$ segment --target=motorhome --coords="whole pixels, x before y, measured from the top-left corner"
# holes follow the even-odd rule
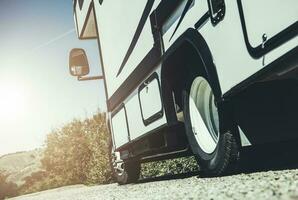
[[[87,56],[83,49],[73,49],[70,53],[70,73],[82,80],[103,79],[107,108],[108,122],[111,134],[110,158],[115,178],[121,184],[131,183],[139,179],[140,165],[143,162],[193,155],[205,176],[218,176],[232,172],[235,168],[241,156],[240,152],[243,147],[298,139],[298,128],[297,123],[298,103],[298,0],[126,0],[73,0],[74,20],[78,38],[82,40],[88,39],[98,43],[99,65],[102,71],[102,76],[90,77]]]

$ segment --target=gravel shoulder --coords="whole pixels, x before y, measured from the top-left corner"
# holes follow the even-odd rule
[[[136,184],[132,184],[121,186],[114,184],[94,186],[90,186],[78,185],[60,188],[14,198],[13,200],[74,200],[113,199],[119,199],[123,200],[130,199],[212,199],[216,200],[231,199],[269,199],[267,200],[283,199],[298,200],[298,169],[294,169],[290,170],[286,170],[261,172],[250,173],[216,178],[204,178],[196,176],[187,175],[180,177],[182,175],[144,180]]]

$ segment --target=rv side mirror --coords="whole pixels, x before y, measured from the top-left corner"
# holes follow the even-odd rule
[[[70,51],[69,58],[69,70],[71,75],[74,76],[80,77],[89,74],[89,66],[87,56],[84,49],[75,48]]]

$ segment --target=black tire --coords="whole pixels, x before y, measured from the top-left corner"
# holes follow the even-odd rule
[[[126,161],[122,163],[123,172],[121,173],[120,173],[114,168],[113,161],[113,157],[112,153],[113,145],[111,140],[109,147],[110,145],[109,152],[110,152],[109,156],[109,160],[113,178],[119,185],[129,184],[130,183],[134,183],[138,181],[140,174],[141,168],[141,164],[139,160]]]
[[[218,176],[222,175],[226,175],[235,172],[239,158],[239,154],[238,143],[235,136],[237,135],[237,130],[236,126],[232,123],[228,123],[230,127],[229,127],[222,133],[220,132],[215,150],[211,153],[207,153],[202,150],[195,137],[192,126],[190,117],[189,100],[189,96],[190,88],[186,88],[182,93],[183,104],[183,108],[186,134],[191,148],[197,161],[201,171],[201,175],[208,177]],[[218,113],[221,112],[219,118],[222,119],[225,113],[221,113],[225,110],[218,107]],[[219,123],[223,123],[224,120],[219,120]],[[225,123],[225,127],[227,126]],[[222,126],[222,124],[219,125]]]
[[[141,170],[139,162],[125,162],[124,165],[124,171],[122,175],[121,176],[117,175],[115,175],[115,176],[117,180],[118,184],[122,185],[132,183],[134,183],[138,181],[140,174],[140,170]]]

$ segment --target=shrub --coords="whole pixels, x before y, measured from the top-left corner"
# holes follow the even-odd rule
[[[142,164],[141,178],[149,178],[161,176],[166,175],[171,175],[183,173],[187,173],[197,171],[199,170],[196,160],[192,157],[182,157],[184,158],[180,158],[168,160],[146,163]]]
[[[45,145],[44,155],[41,161],[42,165],[42,170],[34,173],[24,179],[25,184],[20,187],[20,194],[29,193],[68,185],[79,184],[104,184],[113,182],[112,175],[109,163],[108,154],[108,147],[110,138],[106,124],[106,117],[104,113],[99,113],[88,119],[82,120],[74,120],[60,128],[52,131],[47,137]],[[141,178],[147,178],[165,175],[184,173],[197,170],[197,165],[193,157],[190,157],[142,164],[142,171]]]
[[[4,199],[8,197],[13,197],[17,195],[18,194],[17,189],[18,191],[17,185],[13,183],[8,181],[7,179],[9,175],[9,174],[2,171],[0,173],[0,199]]]
[[[26,193],[31,192],[58,187],[66,185],[81,184],[109,183],[112,181],[108,158],[108,146],[109,136],[106,125],[106,117],[104,113],[98,113],[91,118],[83,120],[75,120],[59,129],[53,130],[47,137],[44,153],[43,157],[41,161],[42,165],[42,171],[34,173],[24,179],[25,183],[21,188],[22,193]]]

